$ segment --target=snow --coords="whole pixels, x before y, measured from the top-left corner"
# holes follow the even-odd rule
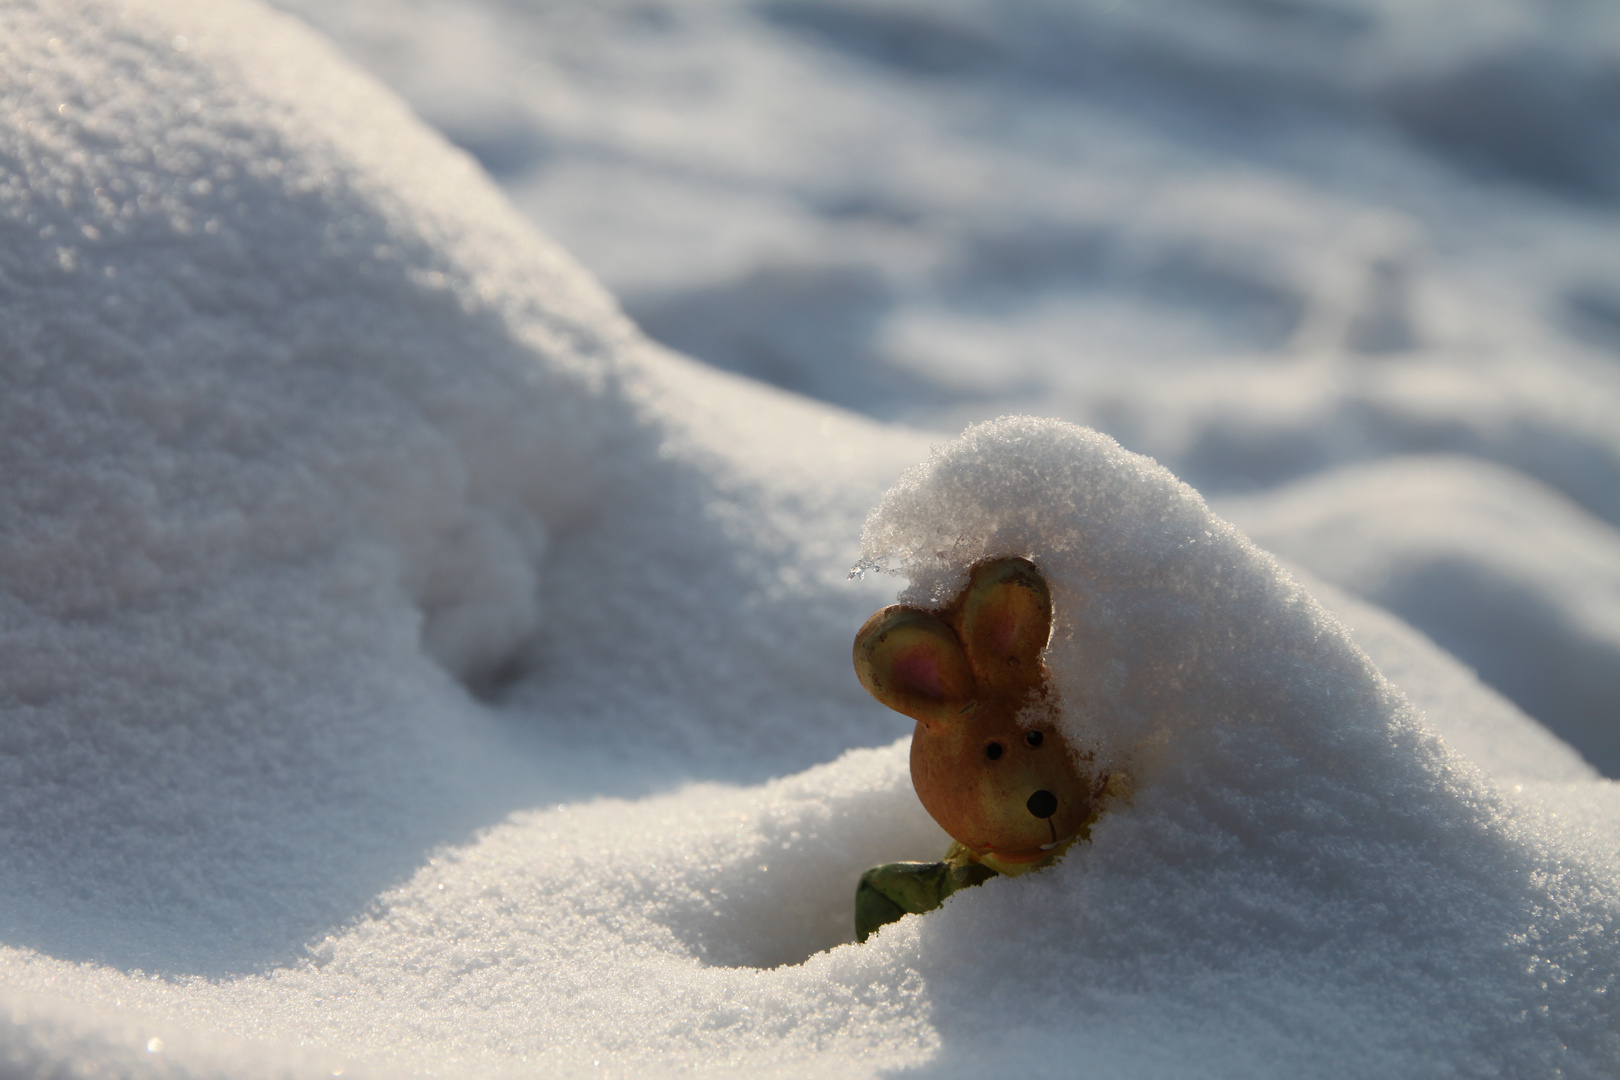
[[[877,417],[948,434],[1007,413],[1055,415],[1102,429],[1215,497],[1256,492],[1347,465],[1449,453],[1483,460],[1575,501],[1613,528],[1620,519],[1620,228],[1612,212],[1620,187],[1620,9],[1602,0],[1222,0],[948,0],[546,0],[276,1],[308,19],[489,169],[515,204],[601,278],[651,336],[711,363]],[[1582,743],[1583,732],[1611,726],[1619,670],[1599,652],[1578,661],[1582,703],[1559,702],[1501,648],[1462,650],[1487,681],[1613,770],[1612,748]],[[1406,606],[1401,612],[1450,648],[1457,616]]]
[[[1502,689],[1585,753],[1606,774],[1620,773],[1620,747],[1608,674],[1620,668],[1620,541],[1613,529],[1568,499],[1513,472],[1468,459],[1415,457],[1342,469],[1290,485],[1253,500],[1232,500],[1222,506],[1258,543],[1422,626],[1452,653],[1492,675]]]
[[[1603,343],[1614,265],[1610,111],[1572,109],[1569,130],[1481,129],[1455,95],[1500,71],[1581,103],[1605,92],[1604,7],[1572,5],[1546,20],[1503,0],[1431,46],[1448,4],[1335,7],[1280,30],[1257,8],[1176,23],[1189,7],[1091,8],[881,5],[333,5],[306,12],[497,173],[506,190],[297,18],[239,0],[78,0],[0,10],[0,582],[0,1075],[984,1075],[1606,1075],[1620,1049],[1610,985],[1620,965],[1617,804],[1603,703],[1613,699],[1618,380]],[[939,856],[947,842],[910,791],[904,721],[867,699],[847,667],[853,631],[882,603],[942,598],[980,555],[1032,555],[1051,581],[1059,623],[1050,657],[1071,741],[1132,776],[1133,792],[1053,871],[991,882],[852,945],[852,884],[874,862]],[[1300,106],[1351,119],[1195,138],[1170,93],[1194,62],[1218,85],[1285,40],[1246,101],[1302,86]],[[701,345],[702,365],[642,336],[604,287],[524,216],[566,241],[656,334]],[[1051,57],[1083,39],[1096,53],[1097,86],[1070,88]],[[1095,422],[1123,441],[1058,419],[962,423],[1025,407]],[[1154,453],[1298,572],[1279,563],[1138,449]],[[1358,43],[1347,67],[1320,62],[1340,38]]]
[[[1526,716],[1504,696],[1481,684],[1475,673],[1433,642],[1390,613],[1347,594],[1297,568],[1290,574],[1350,630],[1356,642],[1450,747],[1501,782],[1535,780],[1568,783],[1596,779],[1597,772],[1580,754],[1540,724],[1526,723]]]

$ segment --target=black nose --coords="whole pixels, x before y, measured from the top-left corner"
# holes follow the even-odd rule
[[[1056,811],[1058,804],[1058,800],[1052,792],[1043,789],[1035,792],[1028,800],[1026,806],[1030,813],[1037,818],[1044,819],[1050,818]]]

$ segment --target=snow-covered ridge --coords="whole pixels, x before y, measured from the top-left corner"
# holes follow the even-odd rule
[[[1009,412],[1059,416],[1101,429],[1214,496],[1242,494],[1258,514],[1268,488],[1375,461],[1392,478],[1409,464],[1419,485],[1435,453],[1494,464],[1496,504],[1538,485],[1537,505],[1570,498],[1614,528],[1620,520],[1620,230],[1612,212],[1620,178],[1620,13],[1606,0],[1061,0],[457,0],[277,0],[312,22],[490,170],[518,207],[604,279],[651,336],[714,364],[883,419],[901,418],[945,435]],[[1431,602],[1400,609],[1494,685],[1611,771],[1617,667],[1531,612],[1530,654],[1559,656],[1579,694],[1549,692],[1521,669],[1525,635],[1479,633],[1473,587],[1506,595],[1539,572],[1506,541],[1465,585],[1445,568],[1472,561],[1465,547],[1424,557],[1378,522],[1360,537]],[[1620,598],[1607,591],[1595,603],[1617,618]]]
[[[535,699],[523,716],[592,717],[614,734],[588,743],[609,762],[651,745],[679,755],[676,775],[759,778],[901,732],[852,686],[809,695],[799,653],[813,645],[837,653],[875,592],[804,598],[853,562],[858,521],[881,479],[857,480],[840,535],[826,503],[858,466],[838,446],[865,429],[816,407],[772,399],[770,423],[801,477],[792,488],[758,494],[770,455],[725,467],[706,446],[751,421],[717,422],[703,410],[725,409],[728,379],[650,352],[589,277],[519,220],[475,168],[285,16],[155,6],[8,12],[5,206],[7,515],[3,547],[11,703],[5,821],[15,830],[6,919],[21,944],[167,970],[252,968],[285,956],[412,867],[425,846],[463,837],[532,785],[532,769],[507,776],[505,741],[535,737],[536,719],[504,724],[468,693]],[[632,762],[563,782],[569,794],[647,785]],[[704,693],[717,663],[757,673],[719,700]],[[775,557],[808,548],[816,562],[794,574]],[[532,690],[521,675],[542,666],[557,673]]]
[[[0,978],[4,1069],[110,1075],[574,1074],[980,1075],[1013,1059],[1028,1073],[1260,1075],[1470,1073],[1601,1075],[1616,1055],[1614,795],[1561,745],[1390,619],[1376,633],[1436,722],[1430,726],[1290,575],[1160,466],[1063,421],[1003,420],[931,449],[925,437],[711,370],[644,340],[587,274],[528,225],[476,167],[302,25],[247,2],[12,4],[0,12],[0,641]],[[880,572],[847,580],[857,561],[906,570],[916,600],[933,595],[982,553],[1034,554],[1052,581],[1062,624],[1052,655],[1074,739],[1125,764],[1137,790],[1055,871],[987,884],[858,948],[846,943],[853,876],[875,861],[937,856],[945,841],[910,793],[902,723],[866,699],[848,671],[850,635],[897,583]]]

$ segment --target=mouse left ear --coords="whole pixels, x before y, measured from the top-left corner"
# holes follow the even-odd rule
[[[956,633],[933,612],[897,605],[881,610],[868,619],[856,636],[853,652],[854,667],[863,686],[882,704],[930,726],[950,723],[973,696],[973,674]]]
[[[1039,570],[1026,558],[1009,558],[980,563],[972,569],[960,616],[961,635],[973,668],[981,683],[989,687],[1007,688],[1030,684],[1038,677],[1040,657],[1051,635],[1052,609],[1049,589]]]

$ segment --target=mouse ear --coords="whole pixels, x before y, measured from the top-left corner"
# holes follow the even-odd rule
[[[1010,558],[981,563],[973,568],[960,616],[961,635],[974,670],[983,686],[1000,689],[1029,684],[1038,679],[1040,656],[1051,634],[1052,610],[1049,590],[1039,570],[1025,558]]]
[[[950,722],[973,697],[974,682],[967,658],[953,630],[932,612],[902,606],[890,606],[871,616],[856,636],[853,653],[855,670],[863,686],[881,703],[930,726]]]

